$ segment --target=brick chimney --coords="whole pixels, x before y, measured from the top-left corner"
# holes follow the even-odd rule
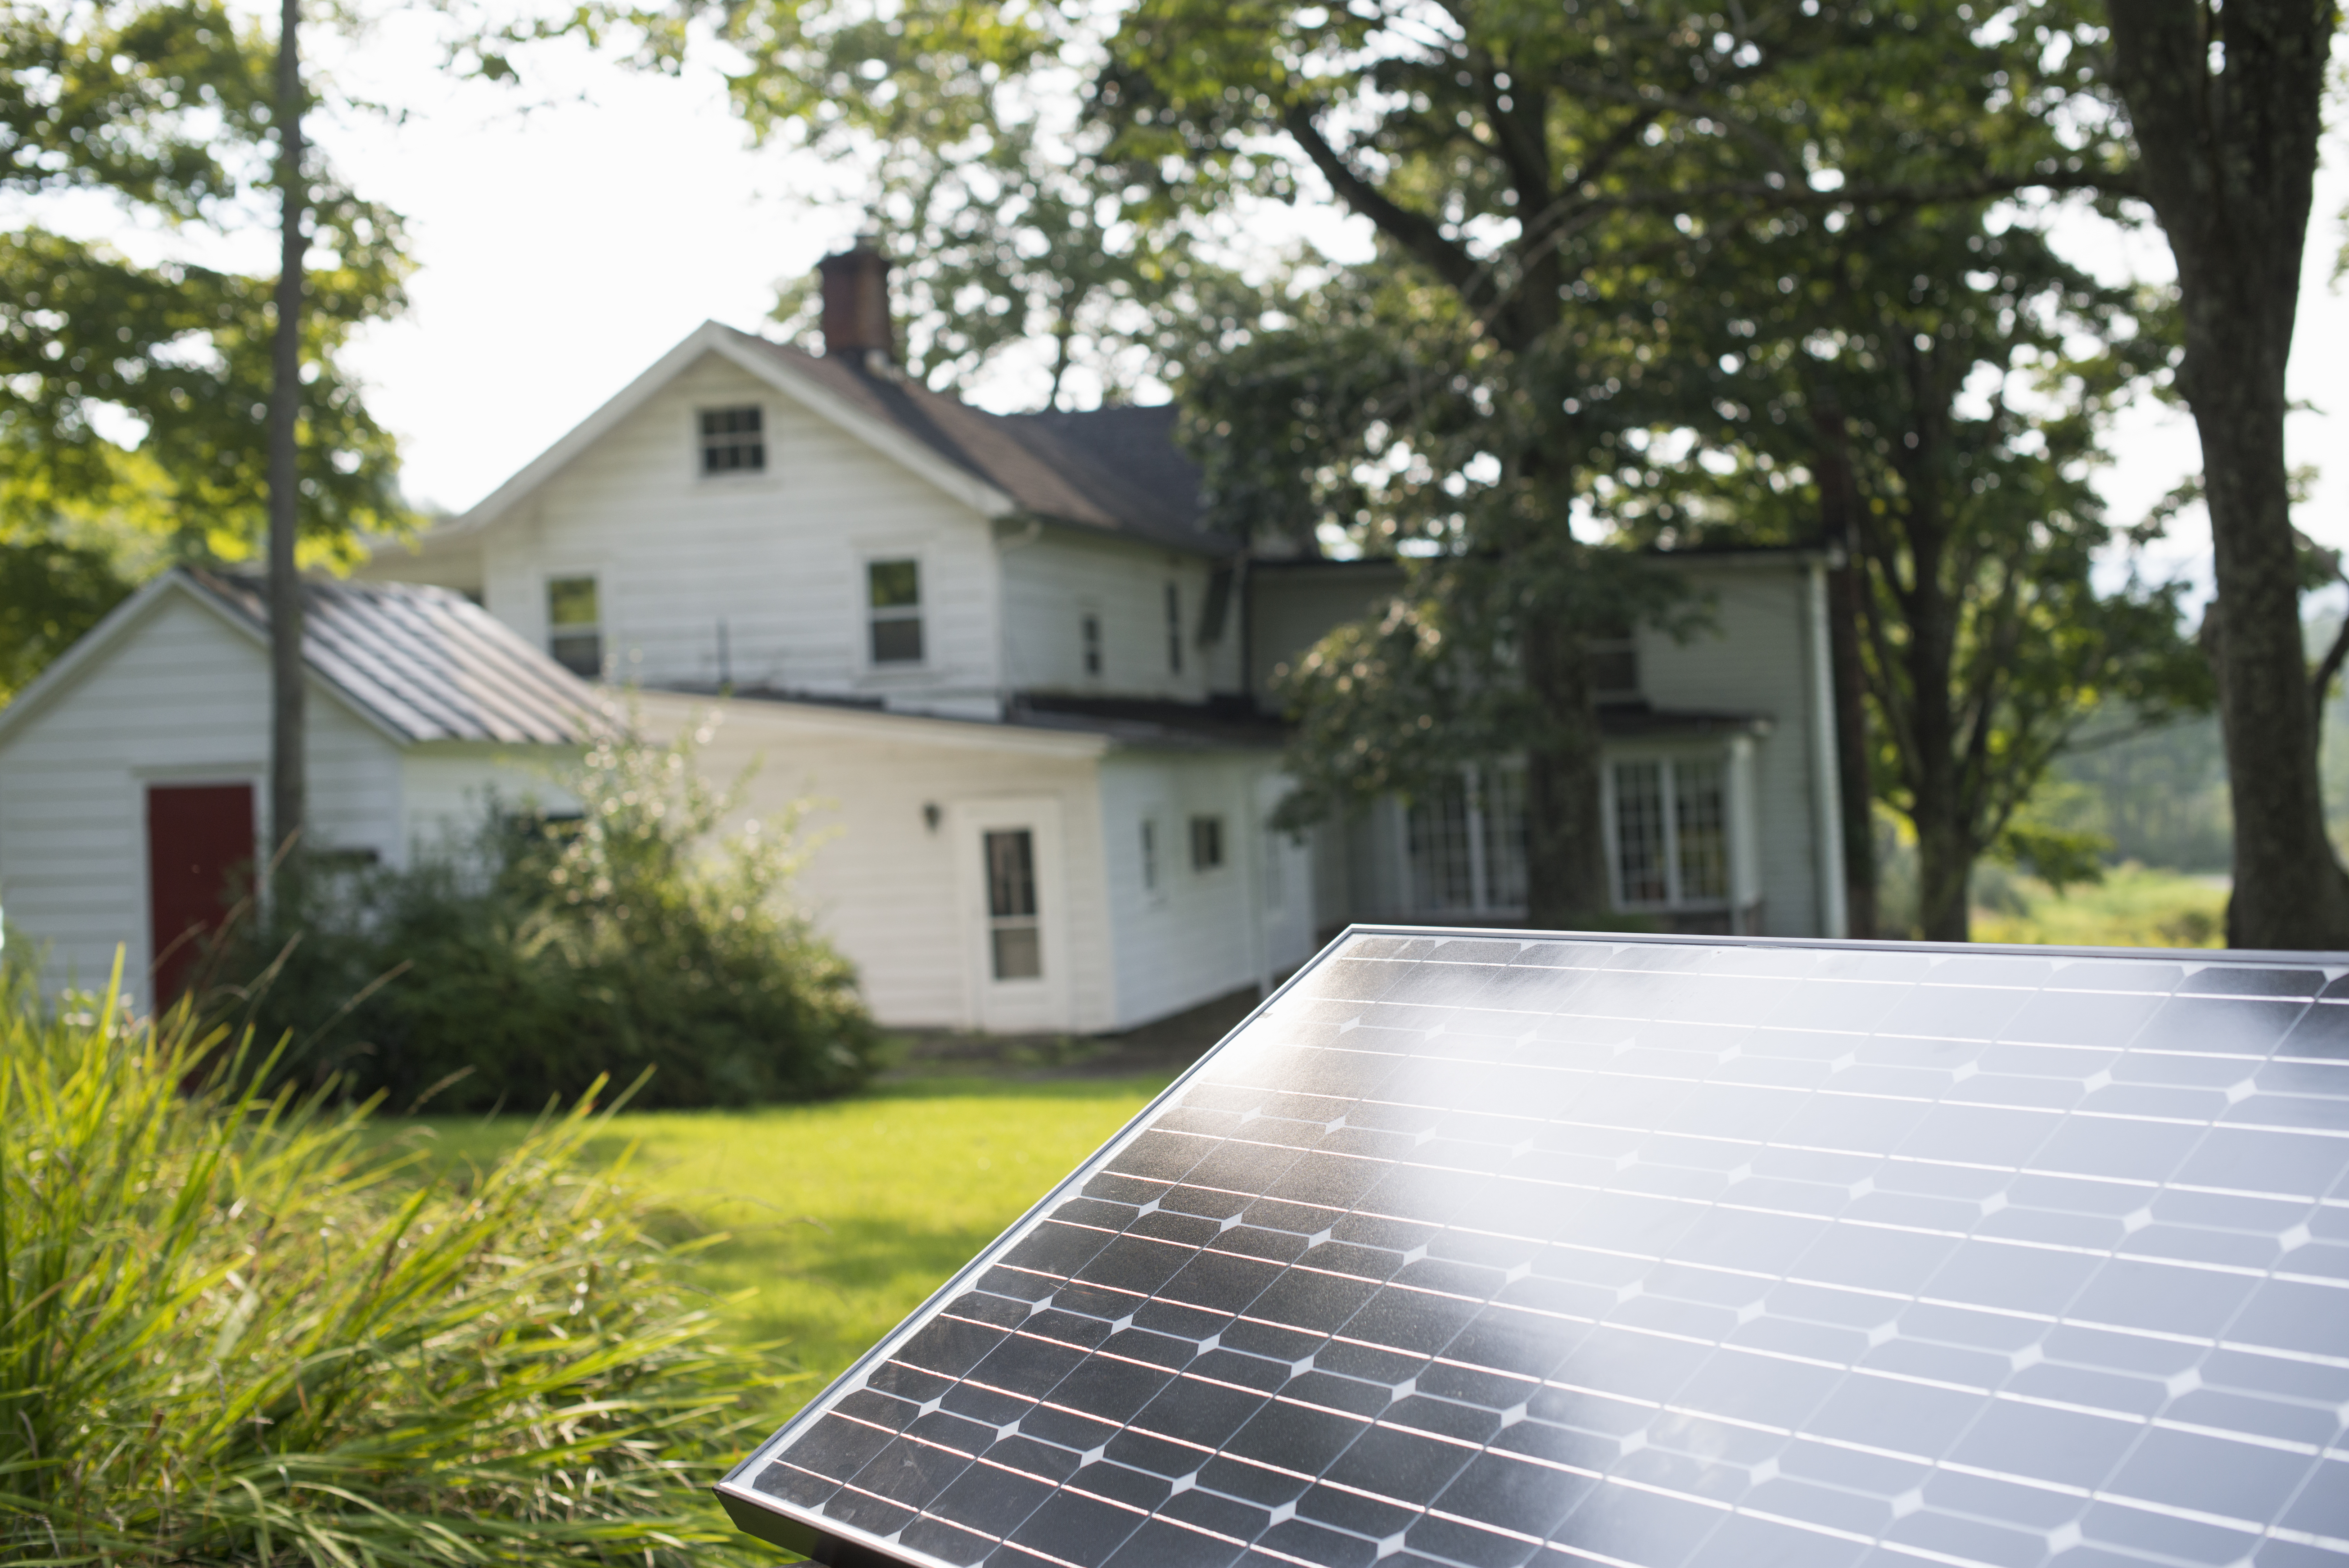
[[[861,240],[848,251],[824,257],[820,264],[822,285],[822,328],[826,356],[874,369],[895,362],[895,343],[888,293],[889,265],[882,254]]]

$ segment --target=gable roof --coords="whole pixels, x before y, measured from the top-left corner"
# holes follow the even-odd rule
[[[1079,414],[997,416],[894,374],[798,349],[711,321],[698,329],[482,502],[425,536],[446,538],[479,530],[500,518],[706,355],[716,354],[990,518],[1026,517],[1195,554],[1227,555],[1237,545],[1199,527],[1196,473],[1174,442],[1174,408],[1102,410]]]
[[[311,673],[364,718],[398,742],[441,741],[565,744],[582,740],[598,704],[594,689],[459,593],[416,584],[304,582],[304,659]],[[0,712],[0,737],[52,701],[84,669],[146,620],[168,597],[192,598],[265,648],[269,623],[265,581],[256,576],[179,566],[163,574],[94,628]]]
[[[1019,513],[1052,522],[1121,535],[1193,553],[1226,554],[1234,545],[1198,527],[1198,473],[1174,441],[1176,410],[1173,405],[1023,415],[990,414],[905,378],[741,334],[758,350],[1001,491]]]

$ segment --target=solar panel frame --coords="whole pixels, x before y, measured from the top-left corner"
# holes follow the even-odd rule
[[[1519,943],[1520,954],[1532,944],[1550,942],[1585,950],[1597,944],[1615,949],[1780,950],[1913,955],[1930,959],[2004,957],[2040,961],[2116,961],[2119,966],[2106,978],[2115,983],[2107,995],[2130,990],[2124,978],[2128,968],[2145,970],[2162,962],[2238,970],[2241,980],[2261,970],[2295,971],[2317,983],[2285,986],[2286,975],[2275,975],[2273,989],[2278,1002],[2288,997],[2349,1002],[2349,954],[2279,951],[2044,947],[1995,944],[1960,944],[1599,932],[1548,932],[1515,929],[1358,925],[1348,928],[1271,994],[1095,1151],[1050,1190],[838,1378],[736,1466],[715,1487],[735,1525],[750,1534],[835,1568],[962,1568],[969,1554],[960,1560],[935,1554],[905,1541],[887,1541],[881,1532],[755,1489],[752,1482],[777,1456],[798,1442],[823,1419],[864,1390],[867,1377],[917,1335],[933,1326],[945,1308],[958,1300],[1009,1251],[1066,1205],[1081,1198],[1082,1189],[1170,1111],[1213,1069],[1217,1057],[1356,942],[1367,938],[1447,943],[1485,941]],[[2301,1554],[2284,1557],[2262,1549],[2258,1560],[2261,1568],[2272,1563],[2349,1563],[2349,1440],[2337,1425],[2330,1438],[2317,1442],[2313,1475],[2323,1471],[2343,1483],[2342,1535],[2298,1533]],[[1082,1541],[1085,1527],[1079,1514],[1096,1501],[1079,1491],[1056,1491],[1051,1482],[1008,1470],[992,1472],[987,1484],[1021,1492],[1006,1503],[1006,1516],[1045,1503],[1062,1509],[1070,1539]],[[1431,1445],[1409,1443],[1410,1431],[1398,1426],[1400,1436],[1384,1439],[1393,1455],[1366,1454],[1358,1462],[1364,1475],[1388,1487],[1424,1484],[1423,1471]],[[2082,1555],[2077,1527],[2061,1525],[2052,1533],[2050,1556],[2064,1552],[2064,1564],[2172,1561],[2183,1563],[2222,1560],[2196,1552],[2147,1545],[2147,1555]],[[1993,1552],[1979,1556],[1883,1542],[1878,1545],[1897,1554],[1885,1561],[1938,1560],[1951,1563],[2008,1561]],[[1017,1552],[1007,1539],[998,1559],[1040,1568],[1043,1564],[1076,1563],[1080,1568],[1100,1568],[1082,1555],[1061,1556],[1037,1549]],[[1259,1540],[1243,1561],[1309,1563],[1340,1561],[1318,1552],[1303,1556],[1267,1549]],[[2196,1480],[2196,1459],[2213,1463],[2214,1455],[2190,1453],[2167,1460],[2177,1474],[2176,1484],[2190,1490]],[[1785,1544],[1756,1534],[1751,1551],[1752,1561],[1826,1562],[1826,1558],[1772,1556]],[[1367,1518],[1381,1492],[1375,1487],[1352,1489],[1367,1501],[1361,1505]],[[1291,1513],[1281,1527],[1310,1532],[1318,1527]],[[1997,1470],[1974,1465],[1979,1484],[1994,1485]],[[1314,1434],[1302,1428],[1280,1436],[1283,1442],[1308,1442]],[[2005,1440],[2044,1443],[2044,1434],[2019,1431]],[[2257,1004],[2257,995],[2230,992],[2210,997]],[[2287,1531],[2282,1537],[2261,1537],[2271,1545],[2293,1545],[2293,1533]],[[2195,996],[2189,983],[2161,992],[2166,996]],[[1768,1516],[1740,1508],[1735,1513],[1747,1522]],[[1594,1551],[1578,1554],[1603,1563],[1621,1561]],[[2178,1338],[2199,1340],[2182,1318]],[[2181,1528],[2192,1522],[2193,1509],[2186,1509],[2176,1522]],[[2050,1409],[2063,1406],[2063,1400],[2042,1398],[2034,1402]],[[2340,1406],[2340,1422],[2349,1423],[2349,1397]],[[1380,1549],[1381,1556],[1395,1550],[1399,1534]],[[1051,1367],[1039,1366],[1035,1376],[1059,1376]],[[2338,1136],[2349,1136],[2349,1125],[2326,1129]],[[2334,1359],[2341,1369],[2349,1372],[2349,1355]],[[1170,1568],[1180,1561],[1175,1555],[1161,1554]],[[1964,1476],[1969,1467],[1958,1463],[1951,1473]],[[2343,1007],[2339,1020],[2349,1024],[2349,1007]],[[1459,1474],[1467,1485],[1464,1471],[1446,1471],[1445,1481]],[[1408,1563],[1425,1565],[1429,1559],[1405,1557]],[[1203,1508],[1216,1494],[1202,1490]],[[1857,1542],[1867,1538],[1855,1532],[1847,1538]],[[1658,1264],[1668,1267],[1673,1261],[1667,1255]],[[1048,1445],[1030,1443],[1041,1455]],[[1314,1239],[1327,1242],[1327,1231]],[[1212,1411],[1201,1418],[1214,1422]],[[1872,1565],[1879,1552],[1866,1559]]]

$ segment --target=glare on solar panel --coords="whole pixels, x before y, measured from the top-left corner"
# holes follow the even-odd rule
[[[2349,1558],[2349,956],[2090,952],[1359,929],[1348,932],[719,1487],[741,1528],[821,1561],[1012,1568],[1532,1568],[2184,1563],[2340,1564]]]

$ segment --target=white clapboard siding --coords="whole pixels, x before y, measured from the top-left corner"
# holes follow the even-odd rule
[[[570,748],[543,747],[514,748],[484,743],[443,742],[411,744],[401,760],[402,841],[407,857],[469,857],[477,834],[492,811],[567,814],[577,810],[578,801],[560,782],[562,767],[577,754]]]
[[[670,382],[481,535],[485,603],[492,614],[543,647],[549,578],[596,576],[605,656],[613,679],[647,684],[747,687],[862,696],[926,710],[991,711],[1001,691],[995,550],[988,521],[949,494],[714,354]],[[865,563],[905,556],[919,561],[926,656],[919,668],[873,667],[868,659]],[[698,410],[750,403],[762,408],[768,461],[764,472],[705,478],[698,473]],[[371,566],[372,575],[398,576],[408,556],[390,551]]]
[[[1822,743],[1819,680],[1809,599],[1813,566],[1806,558],[1755,556],[1683,567],[1688,584],[1712,599],[1712,626],[1683,643],[1650,626],[1639,629],[1638,652],[1641,696],[1660,709],[1763,713],[1771,721],[1771,732],[1754,742],[1754,810],[1764,935],[1818,936],[1828,932],[1821,883],[1818,793],[1835,788],[1833,777],[1821,777]]]
[[[1088,538],[1071,529],[1050,528],[1011,535],[1004,540],[1002,558],[1006,679],[1011,690],[1198,701],[1208,694],[1220,648],[1201,647],[1198,638],[1210,580],[1210,563],[1199,557],[1114,540]],[[1088,674],[1083,666],[1082,618],[1088,614],[1099,617],[1102,638],[1102,670]],[[1176,588],[1183,649],[1182,670],[1175,672],[1169,656],[1165,591],[1170,584]],[[1238,615],[1227,610],[1220,643],[1227,646],[1238,639]]]
[[[957,865],[954,807],[991,799],[1044,797],[1059,803],[1062,838],[1061,887],[1039,889],[1043,898],[1061,898],[1068,1014],[1057,1027],[1089,1033],[1112,1028],[1119,1019],[1103,871],[1098,767],[1105,743],[1091,735],[741,699],[719,703],[648,691],[638,707],[647,732],[668,739],[696,722],[719,721],[698,760],[705,775],[725,784],[757,765],[731,827],[752,816],[772,826],[795,804],[805,805],[801,841],[812,848],[792,897],[859,971],[864,995],[876,1018],[892,1026],[976,1026],[974,933],[962,900],[976,868]],[[936,829],[924,816],[928,805],[940,808]]]
[[[1249,689],[1261,694],[1269,692],[1281,668],[1293,664],[1323,636],[1340,624],[1381,614],[1405,584],[1401,566],[1391,563],[1341,562],[1257,563],[1250,570],[1248,663]]]
[[[1267,876],[1273,845],[1262,827],[1265,787],[1276,772],[1269,753],[1226,753],[1186,754],[1138,750],[1115,753],[1102,765],[1102,789],[1108,889],[1116,934],[1115,968],[1121,1027],[1159,1018],[1287,971],[1307,956],[1310,940],[1310,867],[1294,847],[1283,843],[1278,877]],[[1190,822],[1204,815],[1223,820],[1224,864],[1203,871],[1191,863]],[[1145,886],[1142,826],[1154,825],[1155,886]],[[1278,908],[1265,895],[1278,890]]]
[[[250,783],[258,812],[265,813],[269,723],[266,654],[258,644],[190,597],[166,596],[106,657],[83,670],[0,744],[0,902],[13,939],[43,949],[45,984],[102,982],[120,945],[133,992],[144,1001],[148,948],[144,789],[148,784]],[[401,849],[399,757],[394,744],[315,680],[310,689],[306,748],[313,843],[396,857]]]

